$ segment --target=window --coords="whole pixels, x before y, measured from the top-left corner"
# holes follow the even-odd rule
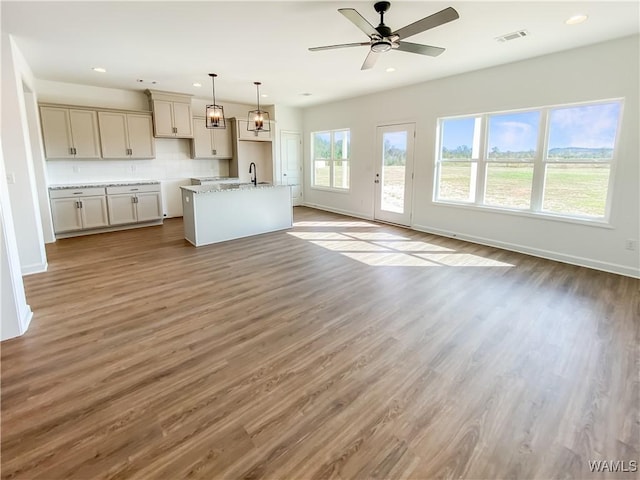
[[[471,118],[452,119],[442,123],[442,142],[440,176],[440,199],[468,202],[473,202],[475,197],[475,182],[479,149],[480,127],[480,118]]]
[[[458,203],[581,218],[606,218],[609,180],[622,106],[621,100],[581,105],[544,108],[526,111],[439,119],[439,149],[436,164],[436,186],[434,190],[434,201],[446,203]]]
[[[540,116],[539,111],[491,115],[488,118],[488,140],[484,203],[493,206],[518,209],[528,209],[530,206],[533,178],[534,162],[536,155]]]
[[[332,130],[334,131],[314,132],[311,134],[312,138],[312,150],[313,174],[312,185],[315,187],[345,190],[349,190],[350,170],[350,130]]]
[[[620,102],[596,105],[552,109],[549,114],[549,133],[547,154],[545,160],[545,177],[543,203],[542,210],[550,212],[569,215],[579,215],[605,217],[611,163],[613,158],[616,137],[621,107]]]

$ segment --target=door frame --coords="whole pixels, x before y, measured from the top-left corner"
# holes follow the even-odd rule
[[[414,194],[413,185],[415,166],[415,155],[416,121],[405,121],[401,122],[395,122],[376,126],[375,143],[374,147],[375,155],[373,190],[373,220],[405,226],[411,226],[413,215],[413,198]],[[394,127],[398,128],[398,131],[408,131],[408,145],[410,145],[410,155],[408,155],[405,176],[404,212],[401,214],[382,210],[380,204],[381,198],[382,176],[382,136],[385,130]]]

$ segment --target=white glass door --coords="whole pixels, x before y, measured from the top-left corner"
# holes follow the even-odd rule
[[[413,170],[415,123],[377,127],[377,146],[376,151],[377,165],[375,175],[375,219],[408,226],[411,222]]]

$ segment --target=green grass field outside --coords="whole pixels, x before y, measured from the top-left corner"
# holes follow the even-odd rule
[[[604,216],[610,169],[607,165],[557,165],[549,164],[547,168],[543,201],[543,210],[554,213],[593,216]],[[533,171],[532,165],[512,164],[489,164],[487,170],[485,205],[518,209],[528,209],[530,205]],[[470,164],[444,162],[441,168],[440,189],[439,196],[440,200],[469,201],[472,169]],[[394,211],[402,211],[405,166],[385,166],[383,173],[383,206]],[[329,167],[317,163],[315,171],[316,185],[329,187]],[[339,187],[345,185],[348,189],[348,176],[344,177],[345,169],[337,165],[334,172],[334,186]]]

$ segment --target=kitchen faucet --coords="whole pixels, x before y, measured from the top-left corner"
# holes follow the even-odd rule
[[[255,185],[253,186],[257,186],[257,168],[255,163],[253,162],[251,162],[249,168],[249,172],[251,175],[252,171],[252,167],[253,169],[253,173],[254,175],[252,180],[250,181]]]

